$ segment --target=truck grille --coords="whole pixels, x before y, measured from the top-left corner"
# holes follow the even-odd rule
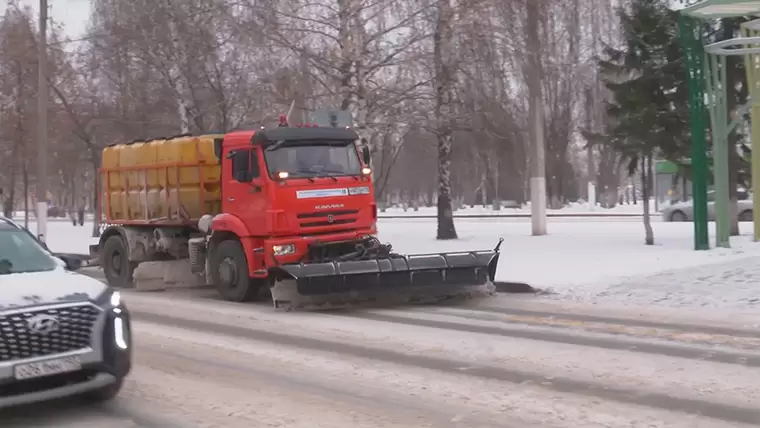
[[[90,304],[32,310],[5,315],[0,315],[0,362],[24,359],[58,354],[83,349],[90,346],[93,328],[100,312],[98,308]],[[46,320],[57,319],[58,327],[49,332],[34,332],[30,327],[30,321],[39,316],[45,316]]]
[[[358,215],[359,210],[337,210],[333,211],[324,211],[300,214],[296,215],[300,222],[300,226],[305,228],[343,225],[355,223],[357,219],[354,216]]]

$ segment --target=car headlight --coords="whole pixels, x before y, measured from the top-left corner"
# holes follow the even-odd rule
[[[113,321],[114,339],[116,346],[122,350],[126,350],[129,348],[128,335],[128,328],[122,316],[116,316]]]
[[[120,292],[109,289],[105,292],[96,300],[96,304],[105,310],[110,312],[107,317],[107,324],[106,328],[111,328],[113,331],[113,337],[114,343],[119,349],[124,350],[129,349],[129,329],[126,309],[123,305],[122,296]]]
[[[99,295],[98,299],[94,302],[99,306],[106,309],[114,309],[122,307],[122,297],[120,292],[109,289],[100,296]]]
[[[287,244],[283,245],[274,245],[272,248],[275,256],[281,256],[295,253],[295,245],[293,244]]]

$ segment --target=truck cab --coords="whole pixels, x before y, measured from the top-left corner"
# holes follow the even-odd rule
[[[356,250],[356,242],[376,234],[377,208],[374,199],[368,148],[360,151],[356,144],[359,137],[355,131],[345,128],[310,127],[281,127],[267,130],[232,132],[215,142],[215,150],[221,162],[221,181],[222,213],[214,216],[207,231],[210,232],[208,267],[213,283],[230,283],[235,277],[224,271],[222,256],[218,254],[224,240],[237,239],[245,256],[248,276],[254,281],[267,279],[280,265],[329,260]]]

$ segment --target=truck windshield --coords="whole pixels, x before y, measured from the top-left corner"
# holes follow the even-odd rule
[[[286,172],[292,177],[306,177],[351,176],[361,174],[361,166],[356,149],[353,143],[344,141],[306,141],[302,142],[287,142],[290,144],[265,150],[265,158],[270,177],[282,172]]]
[[[50,271],[56,269],[58,265],[53,258],[27,231],[0,224],[0,275],[19,273]]]

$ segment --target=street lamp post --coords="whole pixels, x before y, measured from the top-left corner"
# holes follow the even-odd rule
[[[47,160],[48,138],[48,123],[47,119],[48,105],[47,61],[47,34],[48,0],[40,0],[39,21],[38,66],[38,118],[37,122],[38,132],[38,150],[36,186],[37,202],[37,236],[43,243],[47,240],[47,216],[48,210],[47,197],[48,193]]]

